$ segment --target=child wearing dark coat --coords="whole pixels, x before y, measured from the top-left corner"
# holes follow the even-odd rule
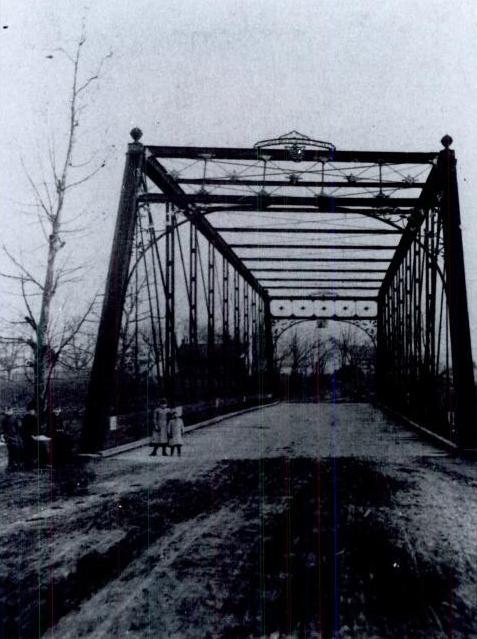
[[[11,406],[7,406],[4,412],[4,416],[2,422],[2,428],[3,434],[7,448],[8,456],[8,465],[7,470],[11,471],[20,470],[23,468],[24,455],[23,447],[23,443],[20,424],[18,419],[13,416],[13,411]]]

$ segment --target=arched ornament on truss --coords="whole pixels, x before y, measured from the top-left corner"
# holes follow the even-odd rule
[[[351,325],[356,329],[364,332],[375,348],[377,343],[377,320],[373,319],[352,319],[334,317],[329,319],[303,318],[301,319],[283,319],[274,317],[273,320],[273,340],[275,346],[281,336],[290,329],[298,325],[306,322],[315,324],[317,329],[324,329],[328,327],[328,322],[332,321],[341,322]]]
[[[377,344],[377,320],[373,319],[365,320],[348,319],[341,318],[334,321],[344,322],[365,333],[372,343],[375,348]]]
[[[264,140],[255,143],[254,148],[260,151],[263,149],[274,147],[283,147],[288,150],[290,159],[294,162],[300,162],[303,160],[304,150],[308,147],[318,148],[325,153],[327,159],[332,158],[334,152],[336,148],[332,143],[313,139],[294,130],[277,138]]]

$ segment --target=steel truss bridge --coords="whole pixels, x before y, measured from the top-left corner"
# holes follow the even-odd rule
[[[273,322],[283,319],[330,319],[376,323],[378,395],[382,403],[463,449],[476,448],[476,408],[455,157],[450,136],[443,137],[441,152],[345,151],[293,131],[276,139],[259,142],[252,148],[183,147],[143,145],[141,130],[133,129],[128,150],[87,402],[83,443],[86,451],[102,448],[111,415],[133,387],[118,385],[117,377],[139,380],[152,396],[165,395],[172,405],[249,394],[263,395],[274,392]]]

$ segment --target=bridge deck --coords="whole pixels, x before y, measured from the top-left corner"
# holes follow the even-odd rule
[[[149,458],[145,447],[93,464],[66,485],[53,484],[44,476],[31,487],[31,477],[4,477],[0,498],[5,516],[1,531],[1,564],[21,586],[24,628],[37,623],[38,577],[43,580],[43,627],[58,623],[47,632],[47,638],[147,637],[257,637],[279,632],[282,636],[397,637],[465,637],[477,635],[475,590],[477,582],[477,469],[473,463],[453,459],[409,433],[367,404],[281,404],[232,418],[187,435],[182,458]],[[3,590],[0,605],[14,611],[11,591]]]

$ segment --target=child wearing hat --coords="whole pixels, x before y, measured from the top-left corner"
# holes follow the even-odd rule
[[[177,449],[177,453],[180,458],[181,454],[181,450],[183,442],[184,430],[184,423],[181,416],[182,414],[182,410],[179,406],[178,408],[173,409],[171,419],[169,423],[170,437],[169,443],[171,451],[171,456],[175,455],[174,454],[174,450]]]

